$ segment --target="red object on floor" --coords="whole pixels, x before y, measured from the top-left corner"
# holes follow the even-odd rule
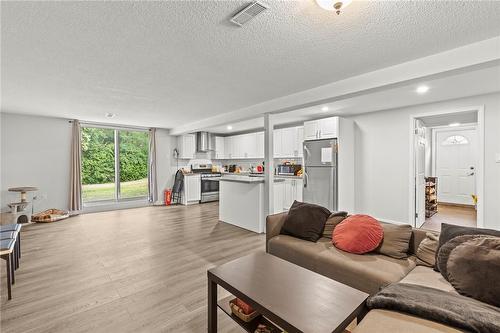
[[[377,248],[383,239],[383,229],[380,223],[374,218],[368,215],[357,214],[349,217],[344,220],[338,225],[334,229],[332,237],[333,244],[338,248],[344,251],[356,254],[361,254],[370,252]]]
[[[247,315],[251,313],[254,312],[254,309],[249,305],[241,300],[242,299],[236,298],[235,305],[239,307],[243,312],[246,316]]]
[[[171,189],[167,189],[164,191],[165,205],[171,205],[172,194],[172,190]]]

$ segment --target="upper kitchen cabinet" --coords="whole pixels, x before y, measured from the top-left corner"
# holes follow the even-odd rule
[[[225,151],[225,138],[220,136],[216,136],[215,139],[215,159],[222,159],[226,158]]]
[[[264,138],[264,132],[259,132],[257,133],[256,134],[256,157],[259,158],[264,158],[264,151],[265,147]]]
[[[287,158],[302,157],[303,128],[302,125],[298,127],[294,127],[279,129],[274,129],[274,158]]]
[[[229,137],[224,137],[224,151],[223,158],[229,159],[233,158],[233,137],[231,136],[227,136]]]
[[[187,134],[179,136],[178,135],[177,149],[178,147],[179,153],[179,158],[184,159],[190,159],[195,157],[196,153],[196,135],[194,134]]]
[[[304,122],[304,139],[307,140],[325,139],[338,137],[339,128],[338,130],[339,118],[337,117],[332,117],[310,121]]]
[[[248,134],[244,134],[239,136],[239,143],[241,151],[242,158],[257,158],[257,149],[256,145],[257,141],[257,133],[250,133]]]

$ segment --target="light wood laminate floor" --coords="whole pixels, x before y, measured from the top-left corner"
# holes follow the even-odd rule
[[[445,204],[438,204],[438,212],[434,215],[426,220],[422,226],[422,228],[431,230],[440,231],[441,229],[441,224],[444,223],[452,224],[470,227],[476,227],[477,214],[473,207],[463,206],[457,206]]]
[[[150,207],[81,215],[57,223],[28,225],[23,229],[22,240],[23,254],[13,290],[13,299],[7,302],[5,288],[5,263],[1,267],[1,332],[192,332],[206,332],[206,321],[207,285],[206,270],[254,251],[264,250],[266,237],[218,221],[218,207],[217,202],[186,207]],[[219,332],[241,332],[240,328],[219,310]],[[228,295],[221,292],[220,298]]]

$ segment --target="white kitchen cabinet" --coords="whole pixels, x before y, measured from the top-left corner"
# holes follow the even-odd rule
[[[318,139],[319,121],[320,120],[312,120],[314,121],[310,121],[304,122],[304,139],[307,140],[313,140]]]
[[[279,129],[274,130],[274,158],[287,158],[302,157],[303,126],[298,127],[294,127]]]
[[[178,137],[178,140],[177,147],[179,151],[179,158],[184,159],[190,159],[195,157],[196,153],[196,135],[194,134],[186,134]]]
[[[323,139],[334,138],[338,137],[339,127],[338,125],[339,123],[338,117],[330,117],[322,119],[304,122],[304,139],[307,140]]]
[[[231,136],[227,136],[229,137],[224,137],[224,158],[229,159],[233,158],[232,155],[232,145],[233,137]]]
[[[257,149],[256,145],[257,141],[257,134],[255,133],[251,133],[247,134],[241,135],[240,142],[242,153],[242,157],[245,158],[257,158]]]
[[[224,137],[216,136],[215,139],[215,159],[223,159],[226,157],[225,152],[225,139]]]
[[[286,178],[284,183],[284,187],[283,192],[284,192],[283,207],[283,211],[288,211],[291,206],[295,200],[302,201],[303,196],[302,195],[303,180],[298,178]]]
[[[200,203],[199,202],[201,199],[201,181],[200,174],[191,174],[193,175],[188,175],[184,177],[184,184],[182,192],[182,204],[185,205]]]
[[[296,145],[295,149],[297,152],[297,157],[302,158],[303,156],[303,150],[304,132],[304,128],[305,127],[301,126],[297,128]]]
[[[273,132],[273,156],[274,158],[278,158],[283,157],[282,154],[282,130],[280,129],[274,129]]]
[[[273,187],[274,197],[274,203],[273,212],[274,214],[283,212],[284,200],[285,182],[275,182]]]
[[[264,158],[264,144],[265,146],[264,139],[264,132],[258,132],[256,135],[256,158]]]

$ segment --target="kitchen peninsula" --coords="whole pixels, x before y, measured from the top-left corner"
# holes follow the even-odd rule
[[[265,232],[264,182],[264,178],[245,175],[225,175],[220,178],[219,195],[219,220],[254,232],[261,233]],[[274,178],[275,201],[283,201],[283,186],[285,179],[281,178]],[[280,207],[276,204],[278,211],[282,211]]]

